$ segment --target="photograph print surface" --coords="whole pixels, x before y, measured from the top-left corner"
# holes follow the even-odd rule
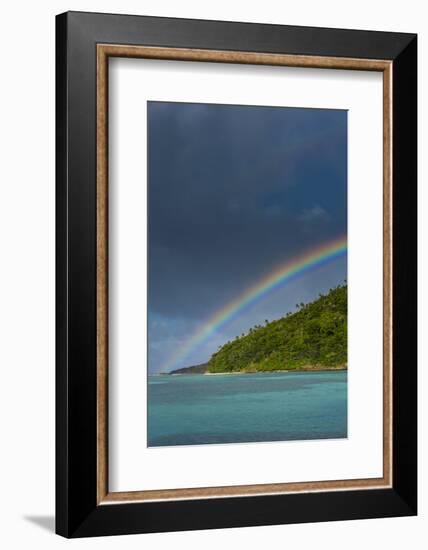
[[[148,446],[220,444],[347,438],[347,110],[181,103],[149,101],[148,106],[148,378]]]

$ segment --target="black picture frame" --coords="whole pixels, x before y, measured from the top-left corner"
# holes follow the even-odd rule
[[[56,400],[56,533],[66,537],[77,537],[326,521],[415,515],[417,511],[417,346],[416,338],[417,308],[417,205],[417,35],[411,34],[225,22],[90,13],[68,12],[56,17]],[[96,181],[97,161],[96,48],[99,43],[316,56],[327,56],[392,61],[392,278],[392,337],[393,465],[392,488],[345,490],[235,497],[97,504],[97,351],[96,278],[97,268]]]

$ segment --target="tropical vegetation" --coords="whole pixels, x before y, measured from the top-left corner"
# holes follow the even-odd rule
[[[346,283],[333,288],[325,295],[320,294],[317,300],[307,304],[302,303],[296,304],[296,310],[279,319],[270,322],[266,320],[264,325],[257,325],[249,329],[248,333],[228,342],[212,355],[206,366],[208,373],[250,372],[306,369],[347,368],[347,287]]]

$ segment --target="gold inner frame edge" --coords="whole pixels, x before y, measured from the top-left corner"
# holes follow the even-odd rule
[[[392,294],[392,75],[392,61],[331,57],[214,50],[120,45],[116,44],[97,44],[97,146],[97,166],[96,187],[97,209],[96,217],[97,231],[96,253],[97,257],[97,361],[97,505],[148,501],[235,497],[257,495],[384,488],[392,486]],[[108,483],[108,61],[109,57],[122,57],[280,66],[292,67],[376,71],[383,73],[383,476],[379,478],[334,480],[177,489],[149,490],[121,492],[109,492]]]

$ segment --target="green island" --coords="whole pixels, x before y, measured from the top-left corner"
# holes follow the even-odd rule
[[[296,304],[296,311],[276,320],[250,328],[248,332],[223,345],[211,357],[207,363],[174,370],[169,374],[216,374],[311,370],[338,370],[347,368],[347,285],[343,284],[332,289],[325,295],[320,294],[317,300],[307,304]]]

